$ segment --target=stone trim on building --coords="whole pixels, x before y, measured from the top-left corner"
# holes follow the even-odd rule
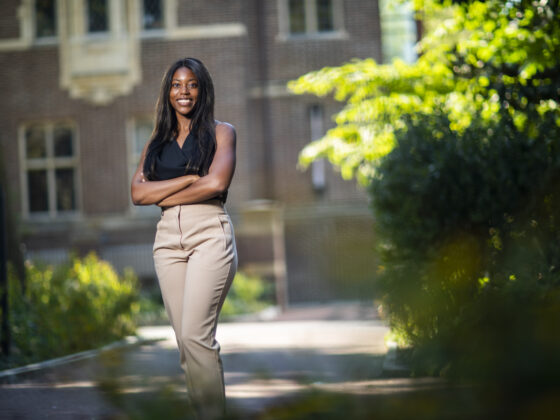
[[[142,11],[141,0],[108,0],[108,30],[97,33],[88,33],[86,0],[56,0],[57,36],[46,39],[39,39],[34,35],[35,7],[35,0],[23,0],[18,10],[20,38],[0,40],[0,51],[26,50],[35,46],[49,44],[58,45],[60,69],[59,83],[63,89],[68,90],[71,98],[84,100],[95,105],[108,105],[119,96],[130,94],[132,90],[142,80],[140,60],[141,39],[148,38],[161,37],[165,40],[180,40],[247,36],[247,27],[242,23],[238,22],[201,25],[179,26],[177,19],[178,0],[163,1],[165,21],[164,29],[155,31],[143,30],[141,23]]]

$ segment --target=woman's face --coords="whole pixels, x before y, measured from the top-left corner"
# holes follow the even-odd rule
[[[172,79],[171,88],[169,94],[169,100],[176,113],[186,117],[193,110],[197,101],[198,93],[198,81],[194,73],[189,69],[185,67],[181,67],[175,71]]]

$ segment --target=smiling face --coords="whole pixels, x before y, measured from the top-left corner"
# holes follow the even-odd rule
[[[194,73],[189,69],[185,67],[181,67],[174,72],[169,93],[169,100],[171,105],[176,112],[177,116],[188,116],[194,108],[196,104],[198,96],[198,81]]]

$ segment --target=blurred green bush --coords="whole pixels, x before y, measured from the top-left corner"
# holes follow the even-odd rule
[[[126,271],[120,278],[110,264],[99,259],[93,252],[83,258],[73,258],[70,263],[56,267],[50,266],[41,266],[28,262],[26,266],[25,292],[13,275],[9,275],[10,322],[13,345],[12,356],[3,364],[17,365],[50,358],[97,347],[135,332],[135,315],[138,310],[137,295],[137,279],[132,271]]]
[[[271,293],[272,285],[266,282],[259,277],[255,276],[251,276],[241,272],[237,272],[222,308],[220,315],[220,320],[228,320],[240,315],[255,313],[264,309],[272,304]],[[139,301],[139,311],[136,318],[139,325],[167,325],[169,322],[163,303],[159,287],[149,290],[144,290],[141,294]]]
[[[560,5],[559,1],[441,0],[417,0],[411,3],[426,30],[417,46],[418,59],[411,64],[398,59],[381,65],[372,59],[355,60],[345,64],[308,73],[287,86],[297,94],[331,95],[345,104],[334,118],[336,126],[301,151],[300,161],[304,166],[323,156],[340,169],[344,178],[355,177],[371,190],[382,259],[377,285],[392,327],[413,350],[409,354],[417,372],[522,384],[527,388],[551,382],[560,389],[560,337],[557,331],[560,320],[560,192],[558,187],[560,180]]]
[[[241,272],[237,272],[222,308],[220,315],[221,319],[227,319],[239,315],[253,313],[257,312],[271,305],[271,301],[267,298],[270,294],[270,288],[261,278],[254,276],[250,276]]]
[[[489,124],[475,117],[472,124],[460,134],[449,129],[449,119],[438,112],[428,115],[419,114],[407,119],[407,128],[396,133],[397,147],[382,160],[370,189],[379,237],[382,263],[377,284],[393,329],[399,333],[402,341],[412,345],[411,362],[416,373],[444,374],[450,377],[500,381],[523,385],[557,383],[560,379],[560,233],[560,129],[553,115],[543,116],[537,133],[532,136],[520,131],[507,117]]]
[[[167,316],[159,288],[156,281],[156,284],[150,287],[145,287],[140,291],[139,300],[139,309],[135,319],[138,326],[159,325],[169,325],[169,320]]]

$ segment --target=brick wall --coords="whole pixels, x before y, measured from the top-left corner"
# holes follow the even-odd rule
[[[245,36],[182,40],[169,40],[162,37],[146,38],[141,41],[141,82],[127,95],[118,97],[107,106],[96,106],[82,99],[73,99],[59,85],[59,45],[36,45],[20,51],[0,51],[0,66],[3,76],[0,80],[0,148],[10,182],[12,203],[20,210],[20,173],[18,160],[17,131],[20,125],[34,121],[69,119],[77,125],[80,157],[81,216],[71,221],[31,222],[24,225],[26,247],[31,250],[51,250],[72,247],[85,251],[94,248],[110,260],[112,249],[123,259],[123,244],[147,244],[152,241],[156,214],[151,218],[135,216],[130,212],[126,124],[130,118],[153,115],[163,72],[178,58],[189,56],[200,58],[212,73],[216,94],[216,118],[234,124],[238,133],[237,169],[228,200],[228,207],[235,221],[241,206],[250,200],[269,198],[285,204],[288,208],[305,209],[310,215],[303,217],[291,217],[286,223],[287,266],[290,297],[296,300],[344,296],[332,276],[350,272],[355,284],[363,284],[365,278],[352,267],[361,267],[371,271],[369,248],[347,257],[335,257],[352,243],[365,244],[372,238],[367,228],[372,223],[364,213],[359,219],[344,217],[345,208],[366,207],[366,196],[353,181],[345,181],[327,164],[327,187],[321,195],[313,190],[310,173],[296,170],[298,153],[310,139],[309,106],[320,102],[324,107],[325,128],[333,124],[329,117],[341,107],[331,100],[289,95],[272,96],[255,94],[254,88],[287,81],[327,65],[338,65],[355,57],[381,57],[379,24],[376,1],[344,1],[344,28],[349,36],[344,39],[301,39],[279,40],[278,1],[245,0],[241,1],[207,0],[179,3],[178,25],[199,25],[219,23],[243,23],[248,30]],[[19,37],[19,21],[15,18],[19,1],[7,0],[2,3],[0,17],[0,39]],[[329,219],[313,218],[313,212],[334,205],[341,210]],[[251,260],[250,243],[240,238],[242,264]],[[325,232],[321,226],[331,226]]]
[[[2,0],[2,3],[0,17],[0,39],[4,39],[15,38],[19,37],[19,20],[17,17],[17,12],[20,1],[18,0]]]
[[[178,21],[179,25],[201,25],[223,23],[230,23],[239,21],[244,14],[247,1],[245,0],[238,1],[218,0],[207,0],[203,1],[179,1],[178,14]]]

